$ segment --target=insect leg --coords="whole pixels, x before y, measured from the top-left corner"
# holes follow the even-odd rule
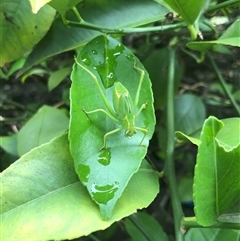
[[[106,141],[107,137],[118,132],[118,131],[122,130],[121,126],[120,128],[118,128],[109,132],[104,135],[104,144],[102,148],[100,150],[107,148],[106,147]]]
[[[148,133],[148,130],[144,128],[136,127],[135,129],[142,132],[144,135],[140,143],[139,142],[139,146],[141,146],[143,141]]]
[[[112,115],[105,110],[103,109],[97,109],[90,111],[86,111],[84,107],[82,108],[83,110],[86,114],[86,115],[98,112],[102,112],[103,113],[116,123],[119,124],[120,124],[118,120]]]
[[[145,109],[148,103],[147,101],[146,103],[142,104],[141,108],[139,110],[136,115],[136,118],[138,116],[141,111]]]
[[[140,93],[141,89],[145,74],[144,70],[140,69],[141,68],[136,67],[136,61],[134,64],[134,68],[140,72],[140,78],[138,87],[135,98],[134,103],[134,107],[136,108],[138,104],[139,98]]]
[[[75,63],[80,67],[83,69],[91,76],[95,83],[99,91],[103,101],[106,107],[111,114],[114,115],[114,111],[110,105],[106,97],[103,92],[102,88],[100,86],[96,76],[89,70],[84,66],[78,62],[76,57],[74,57],[75,59]]]

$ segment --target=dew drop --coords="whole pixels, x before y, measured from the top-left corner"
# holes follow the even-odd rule
[[[96,55],[99,53],[95,50],[92,50],[92,52],[95,56]]]

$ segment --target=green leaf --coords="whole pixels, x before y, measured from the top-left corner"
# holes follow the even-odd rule
[[[35,15],[44,5],[45,5],[52,0],[29,0],[31,5],[32,11]]]
[[[231,151],[237,147],[240,143],[240,118],[236,118],[231,118],[223,119],[224,126],[219,132],[216,137],[216,141],[217,141],[219,146],[223,147],[225,151]]]
[[[48,6],[44,6],[38,14],[32,14],[30,4],[28,0],[12,0],[10,4],[8,0],[2,0],[0,4],[1,25],[0,46],[4,46],[4,48],[1,48],[0,57],[0,66],[15,60],[21,57],[32,49],[34,45],[40,41],[46,33],[50,27],[54,18],[55,12],[52,8]]]
[[[88,111],[99,109],[106,109],[98,89],[92,77],[87,71],[75,64],[72,72],[71,103],[71,114],[69,136],[71,153],[75,162],[75,167],[81,181],[87,188],[91,196],[100,207],[101,213],[104,219],[109,219],[116,202],[122,194],[127,184],[132,176],[138,169],[147,151],[147,147],[154,130],[155,122],[151,84],[146,71],[145,74],[139,98],[138,108],[147,101],[147,107],[136,117],[136,126],[148,129],[148,134],[143,142],[143,146],[138,146],[143,137],[143,133],[139,131],[131,138],[124,137],[124,131],[120,131],[112,135],[107,138],[107,149],[103,151],[98,151],[103,145],[103,138],[106,133],[120,127],[103,113],[98,112],[87,115],[82,109],[83,108]],[[102,82],[106,76],[110,76],[119,81],[126,87],[134,100],[140,78],[140,73],[134,67],[135,65],[145,71],[138,59],[125,47],[117,41],[109,37],[103,36],[99,36],[86,45],[79,55],[77,61],[86,67],[97,79],[110,104],[112,103],[113,87],[105,89]],[[104,65],[109,72],[97,72],[99,66]],[[105,59],[109,61],[105,64]]]
[[[218,143],[215,138],[217,134],[223,126],[223,122],[220,121],[213,117],[209,117],[204,124],[200,138],[201,142],[198,149],[197,163],[195,167],[194,188],[194,195],[195,213],[199,224],[203,226],[209,226],[215,223],[218,217],[230,208],[240,197],[240,174],[239,176],[240,164],[239,160],[240,152],[240,144],[235,148],[228,152],[223,149]]]
[[[187,135],[179,131],[176,131],[175,134],[178,139],[178,140],[182,141],[186,141],[187,140],[198,146],[199,146],[200,142],[200,137],[199,139],[200,133],[198,133],[198,132],[193,135],[189,136],[191,135]]]
[[[55,137],[64,133],[68,129],[68,125],[69,121],[68,118],[62,111],[52,107],[46,106],[42,106],[38,111],[21,129],[18,134],[18,152],[20,156],[26,153],[35,147],[50,141]]]
[[[205,107],[201,99],[198,97],[194,95],[190,94],[185,94],[180,96],[176,97],[175,102],[174,114],[175,118],[175,130],[178,131],[184,132],[186,134],[192,134],[201,128],[204,121],[206,117],[206,112]]]
[[[49,91],[53,90],[55,88],[70,74],[71,70],[71,68],[69,67],[64,67],[66,68],[61,68],[58,70],[57,70],[51,74],[49,79],[48,82],[48,87]]]
[[[240,40],[239,42],[240,36],[240,30],[239,32],[240,26],[240,19],[237,19],[223,34],[218,40],[210,41],[201,41],[189,42],[187,45],[187,47],[191,49],[196,51],[205,52],[209,49],[213,47],[215,45],[220,45],[218,44],[224,45],[228,45],[233,46],[240,47]]]
[[[220,229],[214,228],[192,228],[186,233],[185,237],[185,241],[201,240],[202,241],[224,241],[229,240],[234,241],[238,241],[240,236],[238,233],[233,230]]]
[[[225,150],[226,151],[230,151],[235,148],[240,144],[240,134],[239,136],[240,130],[240,118],[235,117],[237,118],[232,118],[222,119],[223,124],[224,124],[223,128],[219,131],[216,137],[216,141],[217,141],[219,146],[222,146]],[[185,133],[178,131],[175,132],[175,134],[178,139],[183,141],[188,140],[194,144],[198,146],[199,146],[200,142],[201,142],[200,137],[200,131],[202,130],[198,130],[198,131],[190,135],[186,135]]]
[[[164,0],[170,7],[182,17],[187,24],[187,25],[192,37],[192,39],[195,39],[197,34],[196,31],[198,31],[193,25],[195,21],[198,17],[199,16],[204,5],[206,1],[204,0],[197,0],[199,1],[191,0]]]
[[[167,98],[168,75],[168,71],[167,71],[169,63],[169,52],[170,52],[169,48],[164,48],[154,52],[145,59],[143,63],[149,74],[150,78],[152,82],[154,95],[154,104],[155,108],[159,109],[164,105],[166,104]],[[180,64],[180,63],[177,58],[175,61],[174,89],[177,94],[179,83],[183,75],[183,68]]]
[[[168,237],[167,236],[160,224],[158,223],[156,219],[146,213],[140,212],[125,220],[125,226],[127,231],[130,235],[134,241],[159,241],[157,240],[165,241],[169,241]]]
[[[187,1],[183,0],[164,0],[168,5],[184,19],[188,25],[192,25],[195,21],[200,13],[204,4],[205,4],[205,0],[198,0],[200,1],[190,0]]]
[[[153,22],[158,21],[163,18],[168,11],[167,9],[154,1],[144,0],[120,0],[116,1],[100,0],[89,0],[77,6],[80,13],[83,19],[93,24],[119,29],[127,27],[133,27],[147,24]],[[49,31],[42,41],[38,44],[28,58],[22,71],[25,71],[38,62],[48,57],[73,49],[80,47],[84,45],[99,34],[99,32],[82,28],[69,27],[63,24],[62,20],[59,16],[53,23],[53,24]],[[67,15],[69,19],[75,19],[75,16],[71,10]],[[62,41],[62,36],[64,36],[64,41]]]
[[[63,15],[64,14],[73,7],[79,3],[83,1],[84,0],[51,0],[53,1],[49,2],[49,5],[55,9],[61,14]]]
[[[240,177],[239,173],[240,167],[240,144],[235,148],[230,151],[231,152],[226,152],[223,148],[219,147],[216,154],[219,159],[217,165],[216,175],[217,181],[217,212],[218,216],[222,214],[237,201],[240,197]]]
[[[73,239],[79,237],[88,235],[95,231],[105,229],[115,222],[135,212],[149,205],[155,197],[158,191],[158,178],[156,174],[145,161],[138,172],[133,176],[123,194],[116,205],[114,213],[110,221],[103,221],[100,216],[97,206],[91,199],[86,191],[85,187],[80,183],[78,177],[75,172],[73,161],[69,152],[68,145],[67,134],[55,139],[51,142],[43,145],[35,149],[23,156],[2,173],[0,173],[0,197],[1,207],[0,212],[1,238],[5,241],[10,241],[14,240],[23,241],[52,240],[58,240]]]
[[[2,148],[7,152],[12,155],[17,156],[18,156],[17,143],[17,135],[12,135],[10,136],[0,136],[0,144],[1,148]]]
[[[193,190],[192,192],[193,181],[193,177],[191,176],[183,176],[178,182],[178,191],[180,199],[182,203],[187,203],[192,202]]]

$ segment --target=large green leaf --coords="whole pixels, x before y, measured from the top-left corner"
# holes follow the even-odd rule
[[[240,143],[229,151],[224,150],[224,148],[219,145],[216,139],[217,134],[223,126],[223,122],[220,121],[213,117],[209,117],[205,122],[200,137],[200,144],[198,148],[197,163],[195,169],[194,186],[194,196],[195,212],[198,223],[204,226],[209,226],[215,223],[218,217],[230,208],[240,197],[240,174],[239,176],[240,164],[239,160],[240,154]],[[234,133],[236,130],[232,130]]]
[[[139,131],[131,138],[124,137],[124,131],[117,132],[107,138],[107,150],[99,151],[103,144],[103,138],[106,133],[120,127],[103,113],[98,112],[87,115],[82,109],[83,107],[88,111],[99,109],[106,109],[98,89],[92,77],[87,71],[75,64],[72,73],[71,102],[71,114],[69,136],[71,153],[74,159],[76,171],[79,175],[81,181],[87,188],[91,196],[100,207],[101,213],[104,219],[109,219],[115,204],[123,192],[132,175],[137,171],[146,153],[148,144],[154,130],[155,122],[151,84],[146,71],[145,74],[139,98],[137,109],[143,104],[147,102],[147,107],[136,117],[136,127],[148,128],[148,134],[143,142],[144,146],[139,144],[143,137],[143,133]],[[113,87],[105,89],[102,83],[108,83],[107,76],[122,83],[128,90],[134,100],[140,79],[140,73],[134,67],[135,65],[144,70],[143,66],[135,56],[125,47],[117,41],[109,37],[103,36],[99,36],[86,45],[82,50],[78,56],[78,62],[94,74],[110,104],[112,103]]]
[[[159,4],[151,0],[117,0],[113,1],[103,0],[102,1],[96,0],[88,0],[78,5],[79,12],[85,21],[105,27],[115,28],[119,29],[127,27],[133,27],[146,24],[163,19],[168,10]],[[63,24],[62,20],[59,16],[54,22],[48,33],[40,43],[36,47],[30,55],[25,63],[24,70],[29,68],[38,62],[48,57],[82,46],[99,34],[99,32],[82,28],[69,27]],[[70,11],[67,16],[71,19],[76,19],[72,11]],[[64,36],[64,42],[62,37],[62,36]]]
[[[7,0],[1,0],[0,5],[1,24],[0,27],[0,44],[1,48],[0,57],[0,66],[17,59],[21,57],[32,49],[34,45],[40,41],[46,33],[50,27],[54,18],[55,10],[48,6],[44,6],[37,14],[32,14],[29,0],[12,0],[11,2]]]
[[[52,139],[64,133],[68,128],[69,120],[63,111],[49,106],[42,106],[38,111],[21,129],[18,134],[18,152],[20,156],[26,153],[35,147],[50,141]]]
[[[15,241],[59,240],[72,239],[87,235],[95,231],[105,229],[113,223],[125,217],[150,204],[158,192],[158,178],[156,174],[145,161],[138,172],[133,176],[123,194],[116,205],[114,214],[109,221],[102,221],[97,205],[90,198],[84,186],[80,183],[79,179],[74,170],[74,164],[68,149],[68,145],[67,134],[55,139],[51,142],[43,145],[35,149],[23,156],[6,170],[0,174],[0,221],[1,239],[5,241]]]
[[[240,30],[239,32],[240,26],[240,19],[237,19],[224,33],[219,39],[212,41],[201,41],[189,42],[187,45],[187,47],[193,50],[194,50],[202,52],[206,52],[207,50],[211,48],[215,45],[228,45],[233,46],[240,47]]]

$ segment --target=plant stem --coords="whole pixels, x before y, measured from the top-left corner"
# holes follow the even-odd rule
[[[186,228],[214,228],[229,229],[240,230],[240,223],[221,222],[218,222],[209,227],[204,227],[197,223],[196,217],[185,217],[182,221],[182,225]]]
[[[215,5],[212,6],[207,9],[208,12],[215,11],[219,9],[226,8],[224,7],[229,7],[230,5],[239,3],[239,0],[228,0],[230,1],[225,1],[219,4]]]
[[[153,32],[171,30],[178,29],[186,26],[186,23],[183,22],[175,24],[168,25],[164,25],[152,27],[146,27],[126,28],[114,28],[102,26],[97,25],[86,22],[82,19],[76,8],[71,9],[73,10],[77,18],[78,18],[79,22],[71,21],[66,19],[66,18],[63,14],[62,17],[63,23],[69,26],[78,27],[99,31],[103,33],[116,34],[136,33]]]
[[[168,81],[167,100],[167,141],[166,160],[164,168],[164,173],[168,181],[170,192],[172,204],[174,218],[175,230],[175,241],[184,241],[183,233],[181,231],[181,221],[183,217],[183,212],[181,206],[179,197],[177,189],[177,185],[175,172],[174,159],[174,82],[175,60],[175,50],[170,48],[169,61]]]
[[[234,97],[227,87],[227,86],[226,82],[222,76],[217,66],[210,53],[207,53],[207,55],[214,70],[222,86],[222,87],[226,94],[229,99],[230,100],[238,115],[240,116],[240,109],[237,103],[234,98]]]

